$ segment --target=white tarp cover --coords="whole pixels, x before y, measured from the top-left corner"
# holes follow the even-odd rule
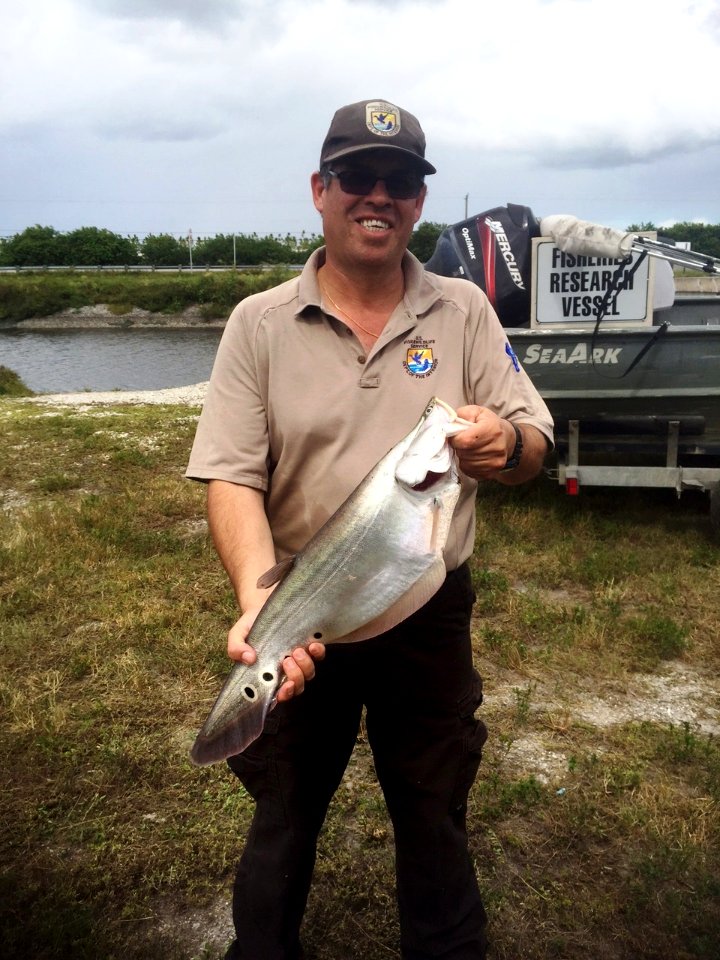
[[[632,234],[582,220],[570,215],[551,215],[541,219],[540,223],[541,235],[552,238],[559,250],[576,255],[617,258],[625,256],[631,252],[633,238]]]

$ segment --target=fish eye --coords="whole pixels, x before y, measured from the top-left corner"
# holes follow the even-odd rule
[[[257,694],[256,689],[252,686],[248,684],[244,686],[242,690],[243,694],[247,700],[252,701],[256,698]]]

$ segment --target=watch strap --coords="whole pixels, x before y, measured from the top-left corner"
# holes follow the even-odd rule
[[[515,445],[512,452],[507,460],[505,465],[502,469],[501,472],[509,471],[514,469],[519,465],[523,450],[523,439],[522,434],[518,426],[511,421],[509,421],[514,430],[516,439]]]

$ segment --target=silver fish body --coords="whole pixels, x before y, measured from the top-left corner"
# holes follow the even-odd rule
[[[447,439],[467,426],[448,405],[433,397],[415,427],[383,457],[349,497],[293,560],[282,563],[260,579],[266,586],[280,578],[280,571],[289,570],[259,612],[248,639],[258,654],[254,665],[235,664],[191,750],[192,761],[203,766],[242,752],[261,733],[269,710],[274,706],[278,688],[284,679],[281,662],[295,647],[306,646],[315,639],[327,644],[358,641],[379,635],[414,613],[438,590],[445,578],[443,552],[460,488],[455,454]]]

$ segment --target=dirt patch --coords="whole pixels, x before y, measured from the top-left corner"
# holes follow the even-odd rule
[[[569,756],[565,753],[549,745],[547,739],[537,734],[530,734],[512,742],[509,746],[504,761],[520,776],[532,776],[540,783],[544,785],[559,784],[568,770]]]
[[[223,956],[228,945],[234,937],[231,898],[224,893],[208,906],[188,911],[181,911],[170,901],[159,904],[152,924],[160,933],[185,946],[185,956],[190,960],[198,960],[212,956]]]
[[[624,696],[614,693],[607,697],[590,697],[576,707],[579,717],[597,726],[604,726],[635,721],[650,721],[679,725],[687,724],[705,734],[720,735],[720,682],[718,678],[702,674],[682,662],[673,662],[666,665],[661,673],[638,676],[629,686]]]
[[[528,720],[542,714],[549,728],[547,734],[523,733],[509,741],[504,759],[518,776],[533,776],[544,785],[559,784],[567,773],[570,756],[555,741],[552,729],[564,730],[579,722],[600,728],[646,721],[688,728],[704,735],[720,736],[720,679],[709,673],[703,673],[681,661],[673,661],[652,674],[639,674],[624,683],[609,684],[602,694],[577,687],[559,694],[542,681],[519,676],[506,675],[497,685],[486,677],[485,711],[492,724],[492,714],[512,708]]]
[[[0,492],[0,509],[9,513],[17,511],[26,507],[29,503],[29,497],[17,490],[9,489]]]

